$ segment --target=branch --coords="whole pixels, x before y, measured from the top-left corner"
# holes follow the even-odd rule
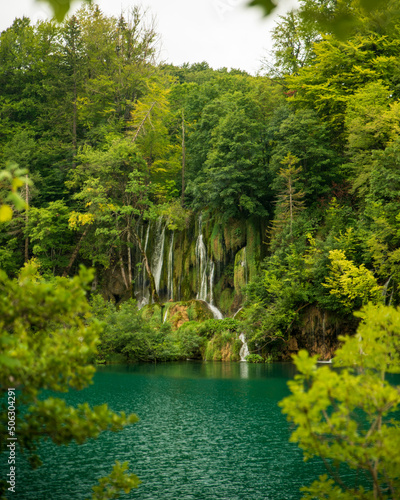
[[[134,143],[138,136],[146,120],[150,114],[156,102],[154,101],[151,105],[151,106],[146,115],[143,119],[136,132],[131,142]]]

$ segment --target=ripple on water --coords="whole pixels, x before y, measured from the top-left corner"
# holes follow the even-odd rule
[[[288,500],[301,498],[299,487],[310,482],[325,469],[318,463],[304,463],[300,452],[296,446],[288,442],[289,432],[288,425],[276,403],[287,394],[286,381],[294,374],[291,365],[261,368],[250,364],[243,370],[242,364],[183,363],[157,366],[139,365],[132,367],[107,367],[96,374],[95,385],[82,392],[68,394],[67,399],[72,405],[87,400],[93,405],[107,402],[114,411],[137,412],[140,422],[118,434],[105,433],[96,441],[91,440],[83,445],[57,448],[45,443],[41,449],[47,456],[46,465],[37,471],[29,471],[21,465],[21,490],[17,500],[77,500],[87,498],[96,478],[108,473],[114,460],[129,461],[132,470],[139,476],[143,483],[138,489],[120,498],[178,500],[182,499],[211,500],[223,499],[230,500]]]

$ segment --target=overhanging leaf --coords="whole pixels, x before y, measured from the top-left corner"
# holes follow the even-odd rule
[[[13,213],[11,207],[8,205],[1,205],[0,208],[0,222],[6,222],[12,219],[12,214]]]
[[[62,22],[70,9],[71,5],[71,1],[69,0],[37,0],[38,2],[47,3],[51,8],[53,10],[55,19],[59,22]],[[84,4],[85,3],[89,3],[89,4],[93,1],[91,0],[85,0]]]
[[[270,15],[277,6],[276,3],[271,0],[251,0],[247,5],[251,7],[256,6],[261,7],[264,12],[264,16]]]

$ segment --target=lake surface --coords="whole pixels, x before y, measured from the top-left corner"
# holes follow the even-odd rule
[[[66,400],[73,405],[86,401],[93,405],[108,403],[112,410],[138,414],[140,421],[120,433],[105,433],[97,440],[92,440],[80,446],[57,447],[45,442],[41,448],[44,465],[36,471],[31,471],[19,460],[17,477],[18,493],[9,498],[16,500],[76,500],[90,497],[91,487],[99,478],[109,473],[115,460],[129,461],[131,470],[142,480],[142,484],[128,495],[120,496],[125,499],[208,500],[222,499],[229,500],[271,500],[300,499],[299,487],[309,484],[326,469],[317,459],[305,463],[297,446],[288,442],[290,434],[289,425],[276,403],[288,394],[287,381],[294,376],[295,367],[290,363],[257,365],[241,363],[185,362],[153,365],[145,364],[100,367],[95,376],[94,385],[84,391],[68,393]]]

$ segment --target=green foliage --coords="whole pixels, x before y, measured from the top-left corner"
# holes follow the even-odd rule
[[[200,354],[204,344],[205,340],[204,336],[202,334],[201,324],[194,321],[189,321],[180,327],[173,335],[174,340],[176,343],[179,355],[182,359],[193,358],[199,358],[201,354]]]
[[[331,132],[327,126],[312,109],[299,109],[292,113],[286,106],[276,110],[273,119],[268,124],[268,134],[273,145],[269,168],[274,175],[273,184],[275,191],[281,192],[282,188],[282,177],[278,175],[284,165],[288,165],[288,154],[291,159],[291,165],[302,169],[297,174],[296,189],[300,192],[304,192],[304,199],[307,205],[316,206],[317,200],[331,192],[332,181],[339,183],[343,175],[338,167],[340,160],[340,154],[333,148]]]
[[[225,217],[244,217],[250,214],[265,215],[271,198],[268,188],[270,182],[268,169],[266,168],[267,158],[264,129],[266,118],[281,100],[281,95],[274,86],[256,78],[234,74],[224,74],[200,86],[193,86],[186,98],[186,118],[194,123],[188,133],[187,148],[187,175],[188,179],[186,193],[195,209],[205,206],[223,212]]]
[[[264,61],[265,68],[270,75],[280,77],[285,74],[297,73],[298,69],[311,62],[313,55],[313,43],[317,41],[319,37],[319,33],[314,22],[305,18],[301,9],[296,11],[291,11],[280,18],[280,22],[272,29],[273,53],[274,60],[272,65]]]
[[[276,253],[266,260],[263,276],[259,281],[248,287],[248,291],[250,298],[249,305],[244,312],[247,336],[254,341],[261,340],[269,343],[286,337],[298,318],[303,305],[313,301],[314,297],[314,292],[309,278],[304,257],[292,243],[286,252]]]
[[[299,372],[289,384],[292,394],[279,404],[296,427],[291,437],[291,442],[297,442],[304,452],[306,459],[316,456],[321,457],[328,470],[330,478],[322,476],[310,486],[303,489],[306,498],[341,498],[345,499],[366,498],[398,498],[400,489],[400,463],[397,451],[400,444],[399,423],[395,416],[400,404],[399,389],[387,381],[387,374],[400,372],[400,310],[380,305],[376,306],[369,304],[357,315],[363,318],[356,335],[352,337],[342,337],[343,345],[335,353],[334,366],[341,367],[340,371],[324,367],[316,369],[316,357],[311,357],[303,350],[294,359]],[[346,472],[341,463],[358,472],[355,484],[346,481]]]
[[[265,361],[263,357],[257,354],[248,354],[250,355],[246,356],[245,360],[250,363],[262,363]]]
[[[276,212],[277,216],[273,222],[278,229],[279,225],[283,224],[289,221],[290,235],[292,235],[293,222],[296,214],[304,208],[303,205],[304,192],[296,190],[296,186],[298,179],[298,174],[302,171],[302,167],[294,167],[300,160],[290,153],[289,153],[280,163],[285,166],[279,170],[278,175],[282,179],[283,186],[278,197]]]
[[[121,354],[128,361],[152,361],[177,359],[180,354],[171,335],[170,325],[167,323],[163,324],[157,320],[149,321],[142,317],[142,313],[137,308],[136,302],[132,299],[124,302],[117,308],[111,303],[106,301],[100,296],[93,296],[92,301],[92,309],[94,317],[102,321],[103,331],[100,336],[100,342],[98,350],[98,357],[100,361],[110,362],[115,354]]]
[[[0,205],[0,224],[11,220],[13,215],[13,207],[17,210],[21,210],[27,208],[25,202],[18,193],[19,188],[31,182],[25,177],[27,173],[26,169],[22,169],[15,163],[11,162],[7,164],[5,169],[0,172],[0,193],[1,199],[7,202]]]
[[[57,278],[51,282],[44,281],[37,272],[37,267],[33,262],[22,269],[17,279],[11,281],[2,270],[0,276],[0,358],[1,368],[0,383],[2,395],[6,394],[8,386],[16,388],[18,404],[22,410],[17,417],[18,439],[16,443],[21,453],[25,454],[33,466],[41,465],[36,450],[41,439],[50,439],[57,444],[67,444],[74,440],[79,444],[83,443],[89,438],[96,438],[103,430],[121,431],[124,427],[137,421],[136,415],[115,414],[105,405],[90,408],[86,402],[75,408],[67,406],[64,400],[55,397],[41,398],[41,391],[66,392],[71,389],[79,390],[90,384],[95,370],[88,362],[97,352],[98,335],[101,329],[98,322],[92,320],[88,327],[85,317],[90,313],[85,290],[93,278],[93,273],[82,268],[79,274],[72,279]],[[6,398],[3,398],[0,425],[0,450],[4,451],[8,442]],[[127,480],[116,484],[129,489],[136,484]]]
[[[46,208],[40,208],[32,207],[29,211],[29,217],[27,227],[27,235],[33,245],[32,250],[32,255],[38,259],[42,272],[47,271],[51,271],[55,274],[56,270],[61,271],[67,264],[67,257],[71,250],[72,244],[72,231],[69,227],[69,223],[70,211],[63,200],[50,202]]]
[[[377,303],[382,302],[382,288],[377,283],[376,279],[370,271],[362,264],[358,267],[351,261],[347,260],[345,254],[342,250],[332,250],[329,254],[331,265],[330,274],[323,285],[329,289],[331,294],[338,298],[340,306],[349,311],[357,309],[370,301]]]
[[[99,485],[92,487],[93,491],[92,500],[106,500],[119,498],[121,490],[128,494],[132,488],[137,488],[141,482],[134,474],[126,474],[128,467],[128,462],[121,463],[117,460],[109,476],[104,477],[99,480]]]

